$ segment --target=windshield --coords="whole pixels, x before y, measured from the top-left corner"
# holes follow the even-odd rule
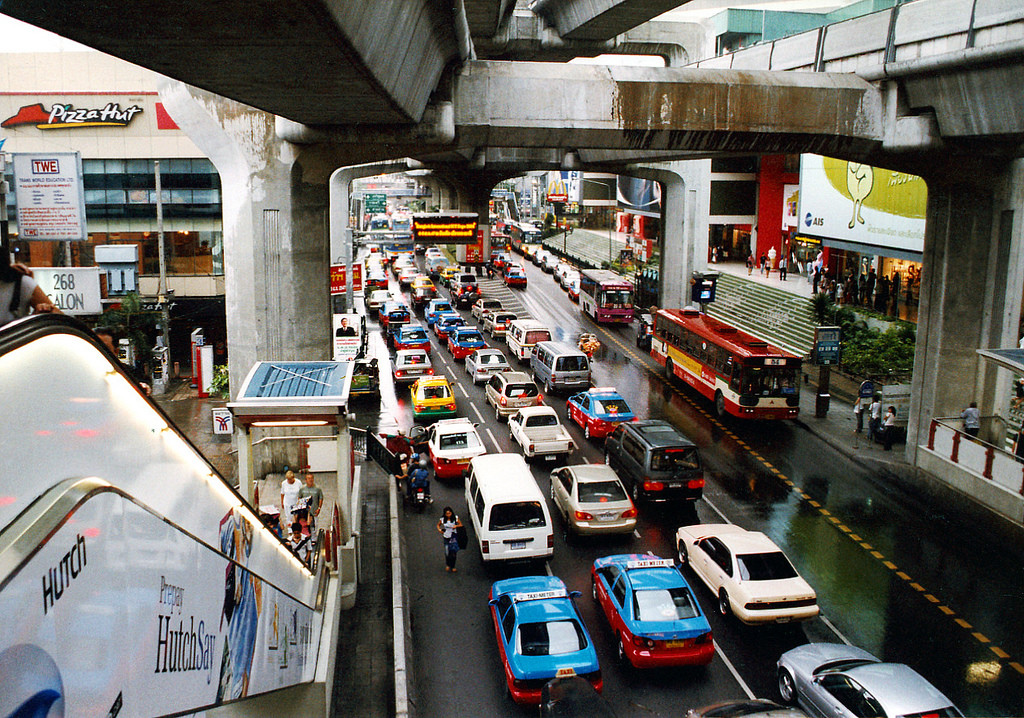
[[[482,446],[478,436],[475,432],[462,432],[441,435],[439,441],[439,449],[458,449],[477,448]]]
[[[755,554],[742,554],[737,556],[741,580],[747,581],[774,580],[796,578],[798,574],[781,551]]]
[[[454,311],[452,307],[449,303],[445,302],[446,303],[441,303],[435,304],[432,310],[433,313],[448,312]]]
[[[526,425],[532,427],[557,426],[558,420],[556,416],[551,414],[542,414],[527,418]]]
[[[505,363],[502,356],[498,354],[478,354],[476,358],[479,365],[500,365]]]
[[[581,503],[603,503],[608,502],[623,501],[627,498],[624,490],[620,483],[616,481],[597,481],[591,482],[580,483],[578,487],[578,498]]]
[[[601,292],[597,303],[603,308],[607,308],[624,309],[632,306],[632,293],[628,290],[625,289],[621,290],[606,290]]]
[[[495,316],[495,322],[501,324],[507,323],[513,321],[517,318],[515,314],[499,314]]]
[[[406,365],[417,365],[426,363],[427,358],[425,352],[420,354],[413,354],[405,355],[402,362]]]
[[[516,637],[516,648],[519,655],[528,656],[557,655],[577,652],[587,647],[587,641],[580,626],[573,620],[562,620],[549,622],[525,623],[520,625]]]
[[[797,394],[797,371],[795,367],[757,367],[743,366],[734,371],[731,386],[741,394],[750,396],[767,397],[793,396]]]
[[[594,409],[595,413],[617,414],[622,413],[630,413],[630,409],[624,400],[620,399],[594,399]]]
[[[417,329],[403,332],[401,336],[403,342],[418,342],[427,341],[428,338],[425,332],[421,329]]]
[[[483,342],[482,335],[477,331],[472,331],[470,332],[463,332],[459,334],[459,340],[466,342]]]
[[[465,284],[476,284],[476,277],[471,274],[462,274],[459,278],[459,282]]]
[[[675,587],[668,589],[653,589],[636,591],[633,596],[636,619],[642,621],[668,621],[688,619],[697,617],[699,612],[689,591],[683,587]]]
[[[389,313],[389,323],[407,323],[410,318],[408,313],[403,311],[399,312],[398,311]]]
[[[657,450],[652,453],[651,466],[652,471],[686,471],[700,469],[700,462],[698,452],[694,446],[689,448],[678,448]]]
[[[428,386],[423,388],[423,395],[424,399],[444,399],[450,397],[450,391],[446,385],[435,385],[433,386]]]
[[[550,341],[551,335],[548,330],[534,330],[526,332],[525,341],[526,344],[535,344],[544,341]]]
[[[510,398],[516,398],[533,397],[538,395],[538,389],[536,385],[532,383],[526,384],[509,384],[506,388],[505,395]]]
[[[495,531],[546,527],[546,522],[542,508],[539,502],[533,501],[524,501],[500,504],[496,504],[492,507],[489,524],[489,530]]]

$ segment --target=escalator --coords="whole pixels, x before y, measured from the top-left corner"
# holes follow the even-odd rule
[[[96,338],[75,319],[46,314],[21,320],[0,329],[0,684],[0,718],[37,716],[170,715],[196,712],[314,680],[324,623],[324,602],[329,572],[321,550],[307,566],[261,523],[257,515],[141,391]]]

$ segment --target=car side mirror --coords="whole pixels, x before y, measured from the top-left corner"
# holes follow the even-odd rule
[[[575,599],[575,598],[579,598],[583,595],[582,594],[579,590],[574,590],[569,592],[569,597]]]
[[[489,606],[496,606],[498,603],[498,599],[491,599],[487,602]]]

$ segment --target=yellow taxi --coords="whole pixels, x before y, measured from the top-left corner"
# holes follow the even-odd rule
[[[450,280],[456,275],[462,272],[461,268],[458,266],[448,266],[441,270],[439,282],[444,286],[448,286]]]
[[[442,376],[429,376],[420,378],[412,385],[411,392],[414,420],[455,417],[456,413],[456,402],[452,388],[447,379]]]
[[[412,287],[413,291],[420,289],[437,289],[430,278],[425,275],[419,275],[413,280]]]

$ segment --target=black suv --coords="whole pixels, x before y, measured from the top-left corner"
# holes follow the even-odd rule
[[[647,420],[621,424],[606,438],[605,453],[607,462],[616,472],[635,501],[645,500],[655,502],[682,501],[695,501],[702,496],[705,479],[698,448],[672,425],[662,420]]]

